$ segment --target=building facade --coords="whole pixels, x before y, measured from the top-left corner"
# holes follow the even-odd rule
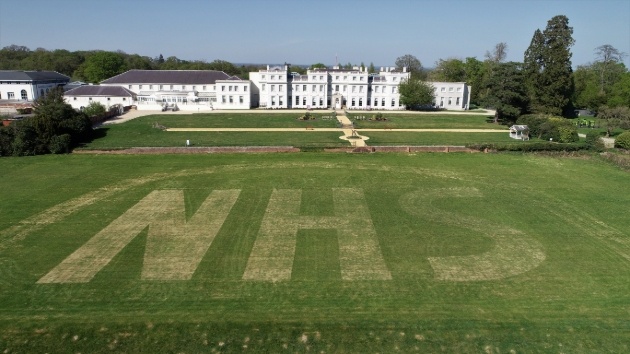
[[[251,109],[251,101],[250,97],[251,85],[249,80],[243,80],[237,77],[229,75],[221,71],[207,70],[131,70],[101,82],[102,86],[116,86],[123,87],[134,93],[136,97],[134,103],[139,110],[159,110],[166,106],[180,110],[191,111],[196,111],[218,109]]]
[[[78,110],[81,110],[93,102],[97,102],[103,105],[108,110],[113,106],[127,107],[133,105],[136,100],[136,95],[131,91],[126,88],[118,86],[90,85],[82,85],[64,92],[64,100],[74,108]]]
[[[285,108],[314,109],[370,109],[374,107],[387,110],[400,109],[406,109],[400,102],[400,95],[398,89],[399,83],[410,77],[405,68],[400,72],[393,68],[381,68],[380,73],[369,75],[367,69],[359,67],[344,69],[338,67],[309,69],[305,75],[291,73],[288,65],[271,67],[250,73],[250,79],[252,83],[252,105],[270,109]]]
[[[431,82],[435,89],[435,97],[434,106],[438,108],[461,110],[468,110],[470,103],[470,92],[472,88],[464,82]]]
[[[7,71],[3,70],[0,73],[0,99],[5,100],[9,100],[31,102],[43,96],[51,90],[57,87],[63,86],[70,81],[69,77],[53,71],[15,71],[11,70]]]

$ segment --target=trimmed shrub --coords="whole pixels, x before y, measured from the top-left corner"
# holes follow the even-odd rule
[[[616,137],[614,146],[617,148],[621,148],[623,149],[630,150],[630,132],[624,132]]]
[[[64,134],[60,135],[56,135],[51,138],[48,148],[52,154],[62,154],[69,153],[71,149],[71,145],[72,139],[70,134]]]
[[[605,150],[605,145],[602,139],[601,138],[600,133],[595,131],[591,131],[586,134],[585,144],[592,150],[598,151],[602,151]]]
[[[514,144],[510,143],[475,144],[467,145],[468,148],[483,151],[487,149],[495,151],[531,152],[546,151],[556,151],[569,152],[589,149],[588,145],[580,143],[565,143],[565,144],[546,142],[534,142]]]

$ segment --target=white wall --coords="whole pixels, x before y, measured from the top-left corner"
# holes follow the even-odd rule
[[[86,107],[92,102],[98,102],[102,104],[106,109],[114,105],[119,104],[123,106],[129,106],[133,104],[132,98],[128,97],[110,97],[96,96],[92,97],[82,96],[64,96],[64,100],[69,104],[75,109],[81,109],[81,107]]]
[[[251,102],[251,82],[247,80],[216,80],[216,100],[213,104],[213,109],[250,109],[252,105]]]

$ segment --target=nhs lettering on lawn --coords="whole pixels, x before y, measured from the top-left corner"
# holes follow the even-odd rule
[[[37,283],[87,283],[140,233],[148,226],[148,233],[141,276],[142,280],[190,280],[240,195],[240,190],[214,190],[187,222],[183,190],[157,190],[152,192],[107,226],[40,279]],[[377,236],[362,189],[340,188],[333,190],[334,216],[304,216],[299,214],[301,202],[301,189],[273,190],[243,276],[244,281],[290,281],[295,257],[298,229],[332,229],[337,231],[341,277],[345,281],[372,280],[390,280],[392,276],[383,258]],[[433,257],[429,259],[437,279],[456,281],[497,279],[522,273],[536,266],[545,258],[536,245],[519,238],[518,232],[497,228],[507,236],[488,235],[497,241],[497,247],[479,256],[445,257]],[[415,203],[424,198],[414,193],[401,197],[402,210],[412,215],[416,212]],[[471,222],[469,227],[475,231],[479,225]],[[519,260],[515,265],[509,258]],[[528,245],[536,246],[528,252]]]

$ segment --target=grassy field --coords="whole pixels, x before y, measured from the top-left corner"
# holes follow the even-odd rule
[[[594,157],[566,158],[504,154],[375,154],[365,155],[305,153],[258,155],[74,155],[0,159],[1,196],[0,203],[0,351],[5,352],[306,352],[568,352],[573,353],[628,352],[630,345],[630,222],[628,215],[630,181],[628,174]]]
[[[81,148],[86,149],[112,149],[136,147],[169,147],[184,146],[187,139],[195,146],[285,146],[308,147],[348,147],[350,143],[339,139],[341,132],[325,132],[307,131],[306,127],[319,128],[337,128],[337,121],[332,118],[332,114],[315,112],[315,120],[303,121],[295,119],[300,114],[286,113],[255,114],[239,113],[223,113],[178,115],[156,115],[141,117],[124,123],[103,126],[96,130],[98,137]],[[507,133],[423,133],[401,132],[367,132],[361,133],[370,137],[368,145],[464,145],[468,143],[485,143],[514,141],[508,138]],[[407,128],[476,129],[502,129],[507,127],[487,123],[485,117],[480,115],[420,115],[398,114],[385,122],[376,122],[355,120],[355,128],[372,128],[395,129]],[[305,128],[300,132],[168,132],[161,130],[158,126],[170,128]]]
[[[155,122],[169,128],[300,128],[309,126],[317,128],[333,128],[337,127],[337,120],[332,118],[332,112],[311,112],[311,115],[316,119],[305,121],[297,119],[307,111],[300,113],[217,113],[201,114],[153,115],[141,117],[130,121],[126,124],[132,127],[152,126]],[[330,117],[323,120],[322,117]]]
[[[471,133],[449,132],[360,132],[361,135],[365,135],[369,137],[368,144],[371,145],[462,145],[481,143],[498,143],[519,142],[509,137],[507,133]]]
[[[360,114],[348,113],[348,117],[354,122],[355,128],[362,128],[407,129],[503,129],[508,130],[508,126],[503,126],[491,123],[491,118],[486,115],[461,114],[457,115],[445,114],[388,114],[386,112],[382,114],[388,120],[384,121],[375,121],[368,120],[376,113],[366,114]],[[364,120],[355,119],[357,116],[367,118]]]

